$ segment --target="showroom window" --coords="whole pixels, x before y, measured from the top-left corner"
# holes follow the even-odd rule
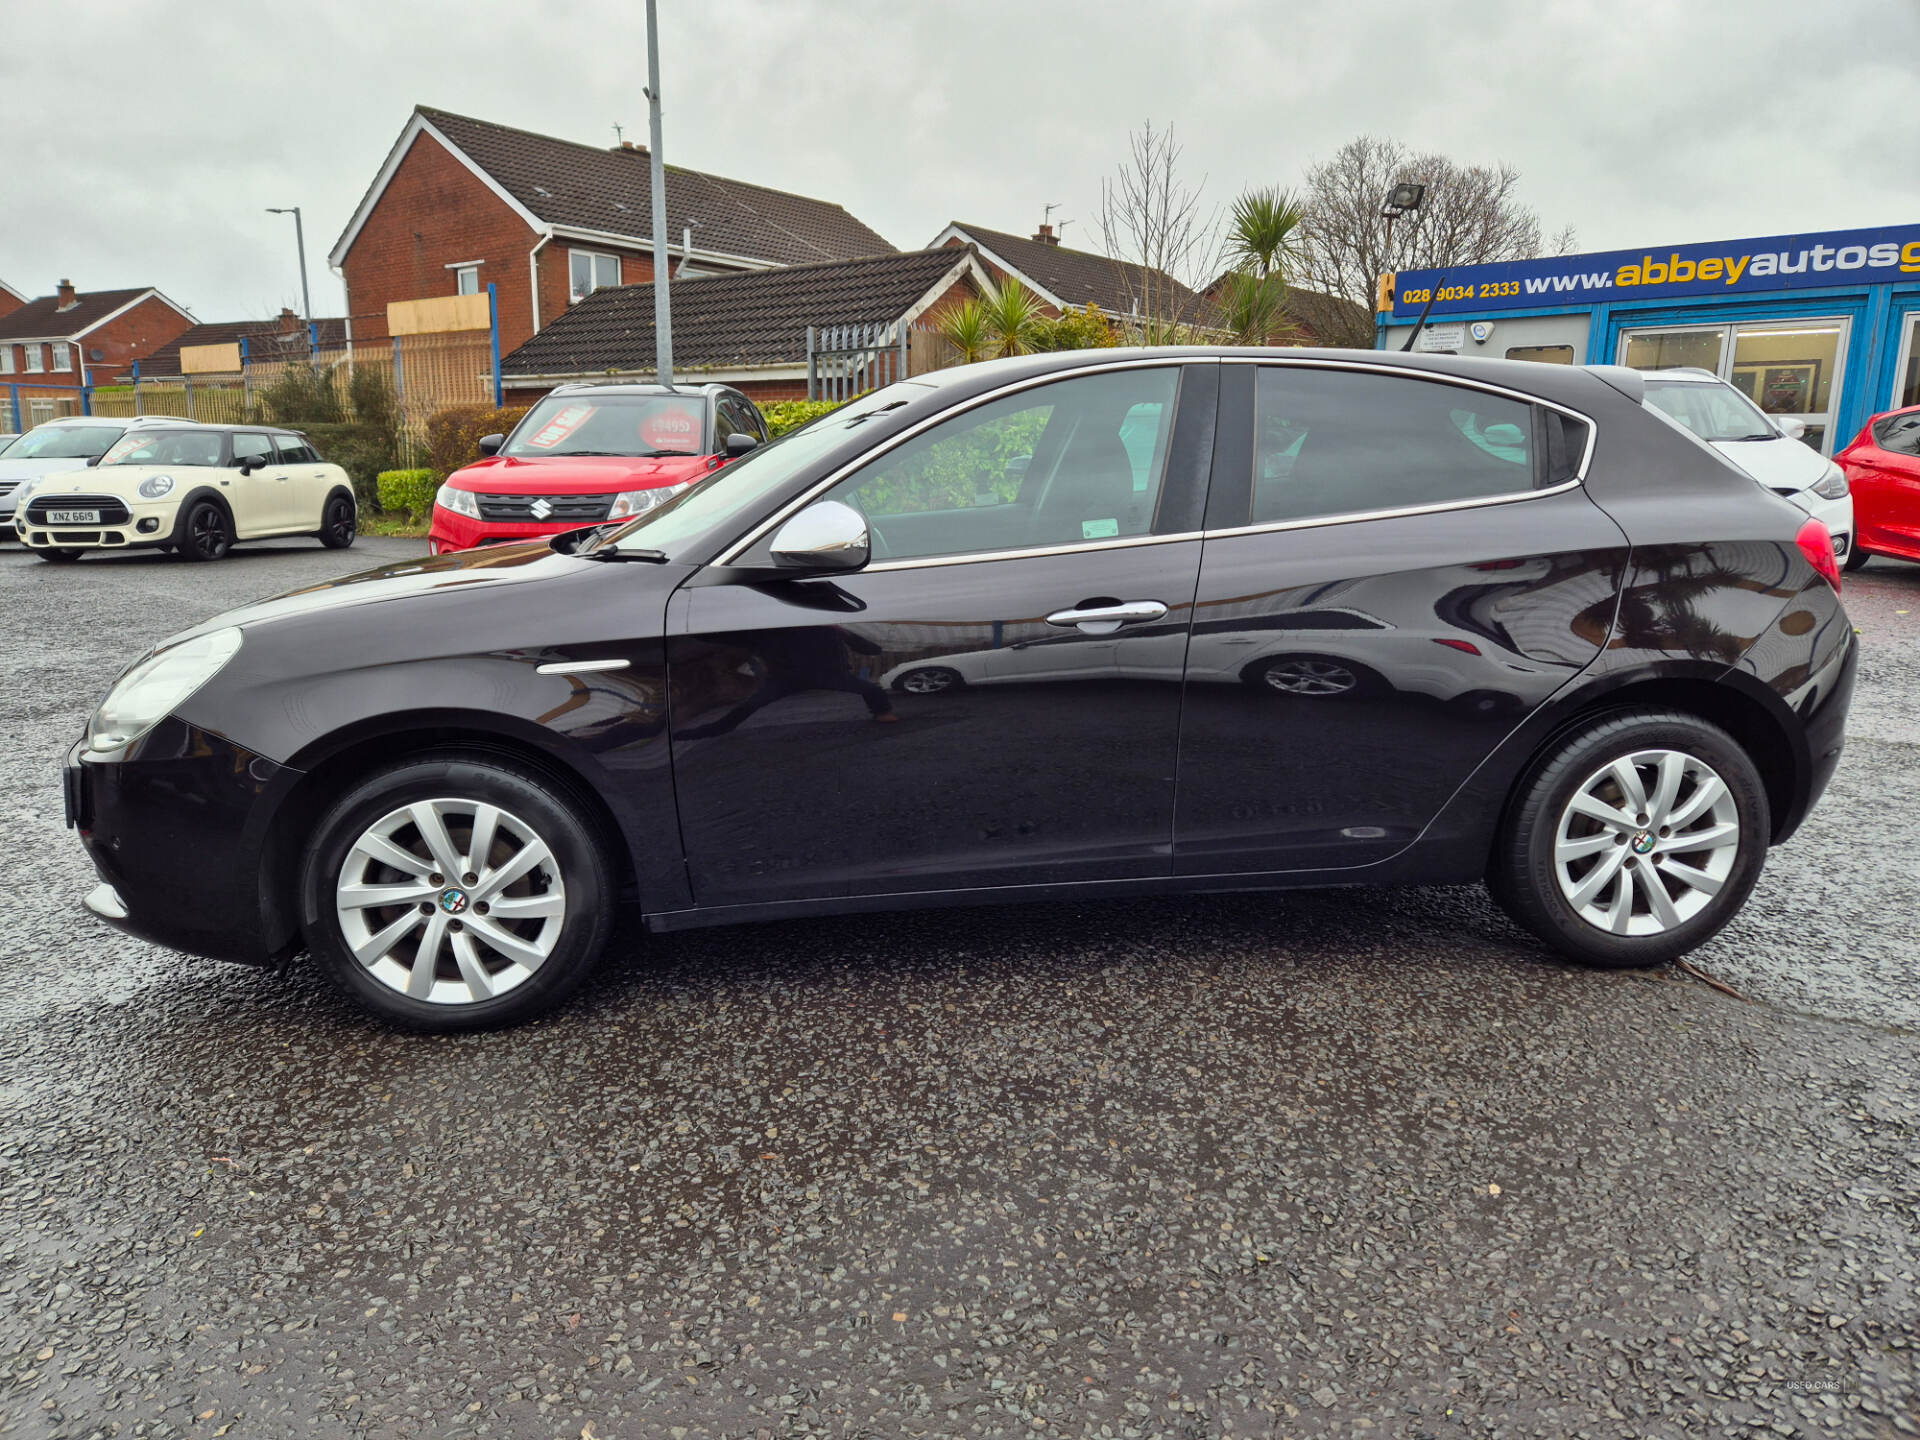
[[[1896,380],[1895,407],[1902,408],[1920,404],[1920,311],[1906,316],[1904,332],[1904,343],[1901,350]]]
[[[1266,524],[1383,510],[1397,510],[1525,492],[1536,487],[1533,406],[1476,389],[1378,374],[1288,367],[1262,367],[1255,386],[1256,442],[1252,524]]]
[[[572,301],[577,302],[598,289],[618,286],[621,282],[619,256],[579,250],[572,250],[570,254],[570,295]]]
[[[1538,363],[1569,365],[1574,364],[1574,348],[1570,345],[1541,345],[1537,346],[1520,346],[1508,348],[1504,354],[1507,359]]]

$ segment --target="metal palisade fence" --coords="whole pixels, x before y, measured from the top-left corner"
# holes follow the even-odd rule
[[[919,373],[941,368],[951,363],[950,347],[934,326],[893,322],[808,326],[806,340],[808,399],[841,401]]]

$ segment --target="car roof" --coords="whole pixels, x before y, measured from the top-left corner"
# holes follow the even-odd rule
[[[706,382],[695,385],[679,385],[667,386],[652,382],[609,381],[605,382],[586,381],[557,385],[550,394],[568,394],[586,391],[628,395],[707,397],[723,393],[739,394],[736,388],[716,382]]]
[[[1658,381],[1662,382],[1675,381],[1722,385],[1727,383],[1717,375],[1700,367],[1669,367],[1641,372],[1649,382]]]

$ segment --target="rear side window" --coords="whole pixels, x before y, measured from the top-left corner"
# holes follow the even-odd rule
[[[1891,415],[1874,426],[1874,438],[1880,448],[1899,454],[1920,455],[1920,413]]]
[[[309,444],[302,438],[282,434],[273,436],[282,464],[317,463],[318,456]]]
[[[1260,524],[1432,505],[1532,491],[1556,472],[1568,479],[1568,436],[1543,424],[1530,403],[1460,386],[1361,372],[1266,366],[1257,375],[1252,523]]]

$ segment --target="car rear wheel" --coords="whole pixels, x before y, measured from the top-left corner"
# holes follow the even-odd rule
[[[211,561],[223,558],[229,553],[233,540],[232,524],[224,508],[213,500],[202,500],[195,503],[186,516],[184,538],[177,546],[177,553],[189,561]]]
[[[418,758],[374,775],[342,798],[317,826],[304,858],[301,899],[305,936],[323,971],[350,996],[385,1019],[416,1029],[438,1031],[487,1029],[514,1024],[559,1005],[584,982],[606,941],[614,892],[608,864],[584,807],[562,788],[494,760],[450,755]]]
[[[330,549],[343,549],[352,546],[357,534],[357,512],[353,501],[343,494],[336,494],[329,499],[325,508],[319,538],[323,546]]]
[[[62,547],[51,547],[47,548],[35,548],[34,553],[42,559],[50,562],[61,563],[77,562],[85,552],[84,548]]]
[[[1580,963],[1602,968],[1633,968],[1667,963],[1706,942],[1739,910],[1760,874],[1772,829],[1766,791],[1751,758],[1726,732],[1696,717],[1668,712],[1624,712],[1606,716],[1562,742],[1531,770],[1514,795],[1489,871],[1489,889],[1508,914],[1552,947]]]

